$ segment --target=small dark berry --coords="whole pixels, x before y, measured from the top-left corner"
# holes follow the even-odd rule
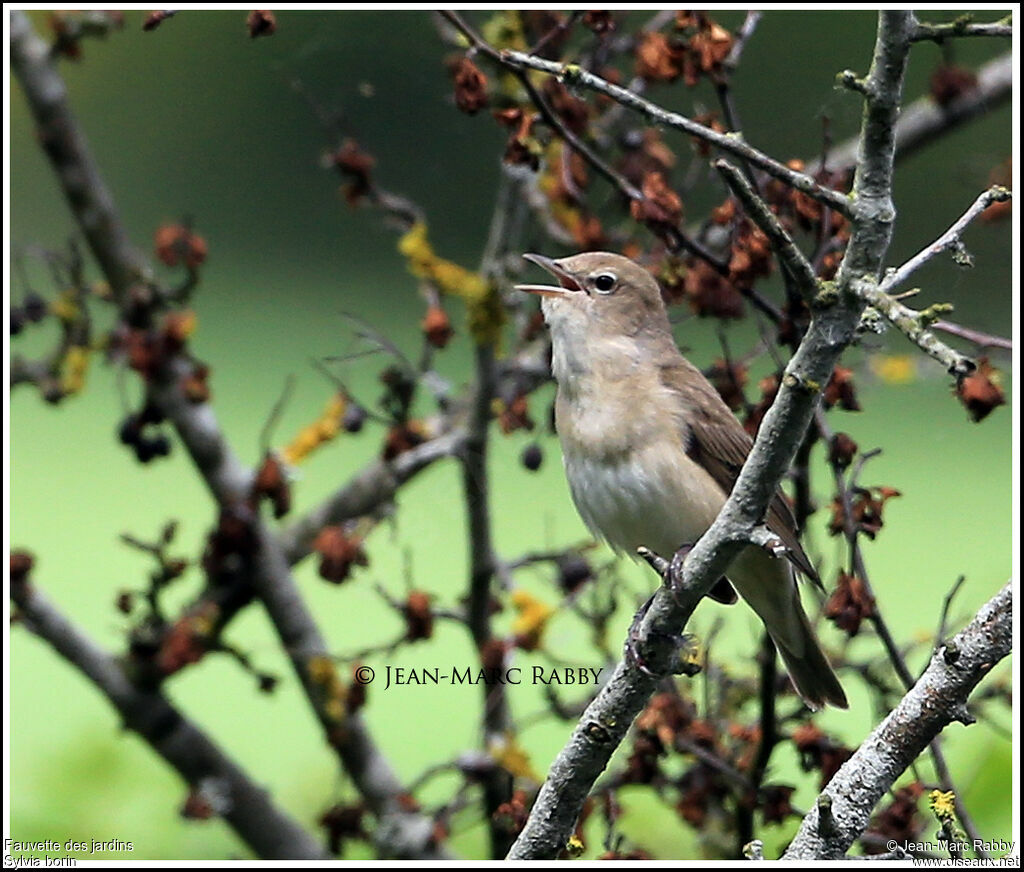
[[[118,435],[119,439],[122,444],[131,446],[137,444],[141,438],[141,422],[138,415],[130,414],[119,424]]]
[[[152,449],[157,457],[165,457],[169,455],[171,451],[171,445],[170,441],[166,435],[160,434],[151,439]]]
[[[521,461],[524,467],[531,471],[536,471],[541,467],[543,460],[543,453],[539,443],[533,442],[526,446],[521,455]]]
[[[594,576],[588,562],[580,554],[568,554],[558,562],[559,574],[559,583],[563,591],[570,594]]]
[[[140,437],[138,441],[133,445],[137,460],[142,463],[147,464],[153,460],[157,455],[153,440]]]
[[[65,398],[65,393],[58,382],[53,382],[46,385],[43,391],[42,395],[45,402],[55,405]]]
[[[24,297],[23,306],[26,318],[29,322],[36,323],[42,320],[48,312],[48,305],[44,299],[37,293],[31,292]]]
[[[358,433],[363,427],[367,414],[363,407],[354,402],[349,401],[343,416],[343,420],[342,425],[346,432],[353,433]]]

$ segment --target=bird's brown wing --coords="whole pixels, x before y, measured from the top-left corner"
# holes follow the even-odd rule
[[[661,366],[662,383],[681,395],[690,411],[689,432],[685,434],[687,454],[701,464],[726,492],[730,493],[753,444],[752,439],[702,374],[685,359],[680,357]],[[781,540],[787,550],[787,557],[801,573],[821,587],[820,579],[799,541],[796,520],[780,487],[770,501],[765,520],[766,526]]]

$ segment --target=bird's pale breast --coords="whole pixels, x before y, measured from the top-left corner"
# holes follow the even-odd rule
[[[713,478],[686,454],[683,445],[684,424],[680,419],[677,398],[652,381],[644,392],[626,391],[606,381],[599,401],[586,391],[560,392],[557,409],[557,422],[567,477],[575,505],[588,527],[617,549],[634,556],[640,544],[668,556],[684,543],[694,543],[707,529],[724,503],[725,495]]]

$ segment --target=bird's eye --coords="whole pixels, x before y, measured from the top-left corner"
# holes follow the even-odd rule
[[[609,273],[601,273],[594,280],[594,285],[597,291],[604,293],[610,293],[616,285],[616,275]]]

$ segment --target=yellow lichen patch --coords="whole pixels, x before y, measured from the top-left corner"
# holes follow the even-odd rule
[[[346,713],[345,703],[346,697],[346,689],[338,674],[336,666],[328,656],[318,655],[307,660],[307,671],[311,683],[316,686],[323,716],[328,720],[336,723],[344,720]]]
[[[518,646],[525,650],[535,650],[541,645],[545,628],[547,623],[554,613],[554,609],[525,591],[517,590],[512,592],[512,603],[517,615],[512,628]]]
[[[528,47],[520,13],[513,10],[505,10],[494,13],[482,26],[481,33],[484,39],[497,49],[510,49],[524,52]]]
[[[906,384],[915,380],[917,376],[916,360],[910,355],[888,355],[880,354],[870,357],[870,365],[873,373],[882,381],[888,384]]]
[[[70,323],[74,321],[79,317],[80,309],[77,300],[78,293],[76,289],[69,288],[58,295],[50,304],[50,312],[64,323]]]
[[[951,791],[932,790],[929,796],[929,805],[931,810],[940,821],[955,821],[955,793]]]
[[[295,437],[281,452],[282,460],[291,465],[296,465],[324,443],[332,439],[338,434],[347,406],[347,398],[341,393],[335,393],[328,401],[320,417],[310,425],[303,427]]]
[[[91,349],[85,346],[73,345],[67,349],[60,366],[61,374],[60,380],[62,392],[66,395],[76,394],[84,388],[85,380],[91,358]]]
[[[506,771],[515,777],[527,778],[537,783],[541,780],[533,768],[529,756],[510,733],[505,736],[491,740],[488,746],[488,751],[494,760]]]
[[[409,270],[414,276],[432,282],[441,293],[461,298],[467,305],[470,332],[478,344],[493,345],[497,343],[504,318],[504,313],[495,287],[479,274],[438,256],[434,251],[428,239],[426,222],[417,222],[400,239],[398,245],[399,252],[406,258]]]
[[[574,834],[570,837],[566,843],[565,850],[570,858],[577,858],[582,855],[585,850],[585,846],[581,839]]]

